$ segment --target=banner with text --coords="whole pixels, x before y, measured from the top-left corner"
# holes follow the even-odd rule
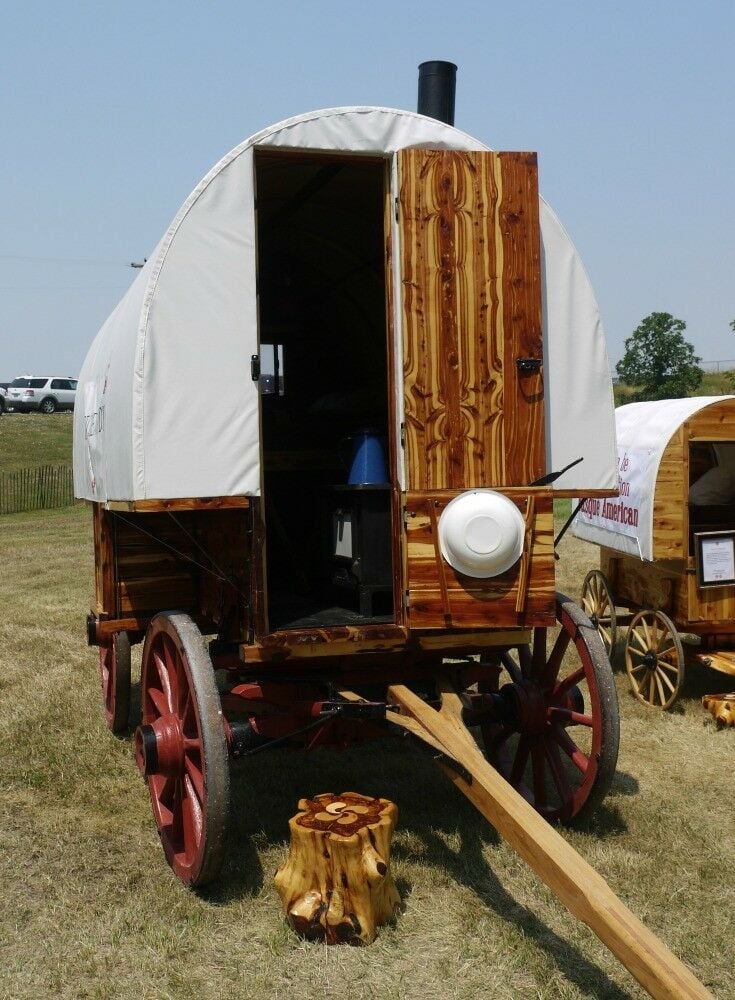
[[[651,480],[650,473],[650,464],[654,459],[653,449],[636,449],[626,448],[618,450],[618,474],[619,498],[587,498],[584,502],[578,516],[581,523],[632,537],[639,537],[639,524],[642,520],[641,510],[649,496]]]

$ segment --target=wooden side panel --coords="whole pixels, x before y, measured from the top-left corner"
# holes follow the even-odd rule
[[[178,512],[172,517],[167,513],[109,513],[115,524],[115,543],[116,615],[121,618],[146,618],[164,609],[178,609],[219,625],[223,636],[234,641],[246,638],[249,625],[249,560],[248,509],[216,509]]]
[[[95,587],[94,612],[96,616],[115,616],[116,610],[114,547],[114,524],[111,516],[101,504],[96,503],[92,505],[94,553],[95,557]]]
[[[602,571],[609,580],[615,602],[625,606],[657,608],[672,617],[676,617],[677,596],[686,585],[683,563],[664,564],[648,562],[602,547],[600,555]]]
[[[404,350],[405,442],[408,489],[421,491],[529,484],[545,473],[543,410],[543,368],[523,373],[516,364],[519,359],[542,360],[540,245],[536,156],[530,153],[474,153],[417,149],[400,152],[401,271]]]
[[[680,427],[671,438],[662,456],[656,482],[653,515],[653,559],[683,559],[687,558],[688,510],[688,447],[684,427]]]
[[[533,530],[527,533],[530,551],[527,567],[527,585],[524,610],[516,611],[523,560],[519,560],[508,572],[494,578],[476,579],[459,574],[437,554],[437,523],[446,504],[457,494],[453,492],[430,496],[412,493],[406,497],[406,541],[409,602],[409,624],[412,629],[474,627],[496,628],[553,624],[555,620],[554,602],[555,582],[552,499],[549,494],[536,494],[534,501]],[[525,518],[529,495],[517,491],[509,495]]]
[[[735,616],[735,586],[711,587],[699,588],[695,571],[693,567],[691,572],[686,577],[686,586],[682,594],[681,607],[681,622],[698,626],[706,623],[731,629]]]
[[[117,607],[119,616],[140,616],[166,609],[175,609],[194,613],[196,609],[196,595],[195,568],[190,560],[196,559],[195,547],[192,542],[168,515],[159,513],[135,514],[115,515],[116,525]],[[186,515],[179,515],[179,519],[188,519]]]

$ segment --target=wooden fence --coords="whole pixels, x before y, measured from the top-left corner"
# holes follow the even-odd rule
[[[5,514],[60,507],[74,503],[72,467],[65,465],[45,465],[39,467],[22,469],[12,472],[0,473],[0,515]]]

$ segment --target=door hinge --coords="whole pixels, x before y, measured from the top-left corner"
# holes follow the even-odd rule
[[[258,354],[253,354],[251,357],[251,380],[258,383],[260,379],[261,369],[260,358]]]

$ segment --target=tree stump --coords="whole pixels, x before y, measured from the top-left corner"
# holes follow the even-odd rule
[[[289,822],[291,840],[287,859],[276,873],[275,880],[288,920],[295,931],[306,938],[336,943],[369,944],[375,939],[378,927],[391,918],[399,908],[400,898],[390,872],[390,843],[398,812],[396,805],[386,799],[366,797],[357,793],[349,792],[338,795],[327,793],[298,801],[299,812]]]
[[[715,720],[718,728],[726,726],[735,726],[735,693],[725,694],[707,695],[702,698],[702,702],[705,708],[709,710]]]

